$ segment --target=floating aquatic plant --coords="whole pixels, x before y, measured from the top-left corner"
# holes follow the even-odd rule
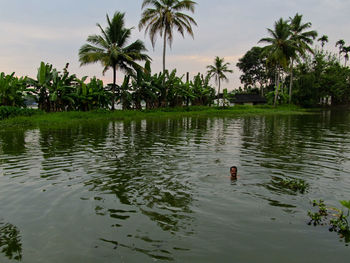
[[[292,179],[286,178],[288,179],[278,179],[278,181],[276,182],[274,182],[284,188],[291,190],[294,192],[298,192],[303,194],[308,189],[309,185],[308,183],[301,179]]]
[[[310,218],[309,225],[315,225],[313,226],[322,225],[329,225],[329,232],[337,232],[342,239],[343,237],[347,244],[350,243],[350,228],[349,224],[350,208],[350,201],[341,200],[340,203],[343,207],[347,209],[345,212],[344,209],[340,209],[333,207],[327,207],[323,200],[318,201],[314,200],[313,202],[313,206],[318,208],[317,212],[307,211]]]

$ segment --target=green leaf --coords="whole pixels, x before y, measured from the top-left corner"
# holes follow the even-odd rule
[[[56,101],[58,96],[57,97],[57,92],[55,92],[50,95],[50,100],[52,101]]]
[[[44,62],[41,62],[40,67],[38,71],[38,80],[40,85],[44,85],[46,78],[46,66]]]
[[[349,201],[344,200],[340,201],[340,204],[349,209],[350,209],[350,201]]]
[[[86,84],[83,83],[82,86],[82,93],[85,97],[87,94],[87,89]]]

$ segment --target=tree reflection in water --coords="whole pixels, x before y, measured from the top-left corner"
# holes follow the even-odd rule
[[[13,260],[21,261],[22,259],[22,245],[21,241],[20,232],[17,227],[13,225],[8,223],[4,223],[0,222],[0,249],[3,254],[10,259]]]
[[[193,190],[185,168],[181,169],[179,165],[189,162],[188,153],[183,146],[192,143],[198,143],[206,133],[202,126],[207,126],[208,119],[185,119],[157,120],[117,123],[111,123],[105,148],[95,156],[95,168],[87,172],[94,174],[93,179],[84,183],[90,187],[90,191],[98,193],[99,197],[94,199],[98,203],[95,209],[96,214],[110,217],[117,222],[112,227],[117,227],[119,231],[129,231],[131,222],[148,219],[146,224],[152,225],[156,224],[157,228],[148,229],[144,224],[137,226],[136,233],[129,235],[129,241],[123,238],[115,240],[112,235],[108,238],[101,238],[101,240],[116,247],[127,248],[147,255],[155,259],[172,260],[172,249],[182,249],[180,248],[170,248],[162,241],[157,240],[158,235],[170,234],[169,238],[174,238],[178,234],[185,236],[193,234],[193,219],[191,206],[193,202]],[[116,196],[117,203],[109,201],[112,196]]]

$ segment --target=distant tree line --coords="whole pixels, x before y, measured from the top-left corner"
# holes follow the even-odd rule
[[[115,109],[116,104],[120,104],[122,109],[156,109],[162,107],[173,107],[195,105],[212,106],[217,98],[217,105],[221,106],[219,98],[223,98],[222,105],[226,107],[228,99],[237,93],[259,93],[267,98],[272,105],[291,103],[306,106],[314,106],[331,100],[333,105],[350,103],[350,71],[347,65],[350,49],[342,39],[336,43],[340,53],[335,54],[325,51],[324,47],[328,41],[328,37],[324,35],[318,38],[322,49],[311,47],[318,36],[317,31],[311,30],[311,22],[303,23],[300,13],[286,20],[282,18],[275,22],[273,29],[268,29],[269,36],[261,39],[258,43],[266,43],[265,47],[254,46],[236,64],[242,72],[240,79],[245,88],[228,93],[226,88],[221,94],[221,83],[228,80],[227,74],[233,73],[229,63],[225,62],[224,58],[216,57],[213,64],[208,66],[205,74],[199,73],[190,80],[188,75],[178,76],[176,70],[170,71],[166,69],[165,61],[167,44],[171,46],[175,30],[183,36],[187,33],[193,37],[193,26],[197,25],[195,20],[185,12],[194,13],[196,2],[188,0],[143,0],[141,18],[138,26],[148,34],[153,46],[159,36],[163,41],[163,71],[159,73],[151,73],[151,59],[146,53],[146,48],[142,40],[130,41],[132,29],[125,27],[125,13],[115,12],[112,18],[107,15],[107,25],[104,29],[99,23],[100,34],[88,36],[87,41],[79,50],[79,59],[81,66],[92,63],[101,63],[104,73],[111,69],[113,73],[113,83],[106,85],[94,76],[88,82],[88,77],[79,78],[75,75],[68,72],[68,64],[61,72],[49,64],[42,62],[38,70],[36,79],[25,77],[18,78],[13,74],[0,73],[0,106],[25,107],[29,100],[36,102],[39,109],[47,112],[68,111],[86,111],[98,109]],[[124,79],[117,84],[117,71],[124,72]],[[212,77],[217,82],[218,92],[210,84]]]
[[[321,43],[321,48],[311,47],[318,35],[316,31],[310,30],[311,23],[302,23],[302,15],[297,14],[292,18],[287,19],[289,20],[280,19],[276,22],[273,29],[268,29],[269,36],[260,40],[259,43],[266,43],[266,47],[260,47],[256,46],[250,49],[239,61],[237,65],[242,72],[240,79],[244,87],[245,92],[259,93],[266,96],[271,103],[275,104],[292,103],[304,106],[314,106],[329,102],[333,105],[348,104],[350,101],[350,70],[347,64],[349,57],[350,47],[346,46],[344,40],[340,40],[335,43],[339,50],[338,54],[334,54],[325,50],[324,48],[329,39],[325,34],[316,40]]]

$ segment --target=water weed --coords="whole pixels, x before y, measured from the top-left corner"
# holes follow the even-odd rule
[[[329,232],[335,232],[339,234],[340,238],[344,238],[346,244],[350,243],[350,228],[349,224],[350,206],[350,201],[340,201],[340,203],[343,207],[343,209],[339,209],[334,207],[327,207],[322,199],[318,203],[315,199],[312,203],[314,207],[317,207],[318,211],[314,212],[308,210],[308,215],[310,218],[309,225],[315,225],[313,226],[322,225],[329,225]],[[348,211],[343,211],[345,207]]]

